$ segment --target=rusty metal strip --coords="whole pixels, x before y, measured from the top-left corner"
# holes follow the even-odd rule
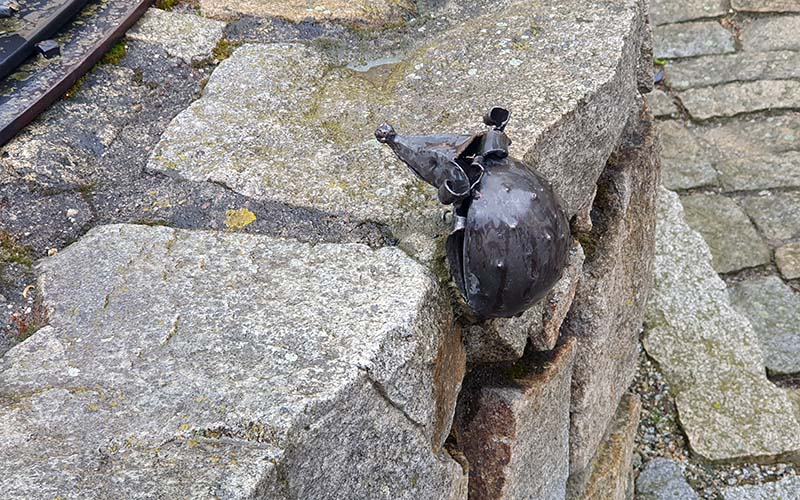
[[[93,17],[107,15],[116,16],[112,24],[94,41],[76,54],[62,54],[69,57],[69,63],[59,67],[60,72],[53,70],[53,65],[37,66],[35,58],[17,68],[19,71],[0,81],[0,147],[7,142],[41,113],[50,105],[62,96],[86,73],[100,60],[104,53],[108,51],[145,12],[153,0],[95,0],[88,3],[80,15],[83,23],[92,23]],[[22,74],[29,70],[34,73],[29,79],[35,79],[34,84],[26,85],[26,81],[15,75]],[[71,29],[69,25],[65,29]]]

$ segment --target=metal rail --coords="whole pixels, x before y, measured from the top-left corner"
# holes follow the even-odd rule
[[[80,3],[83,8],[71,24],[60,23],[62,29],[56,33],[49,33],[49,37],[57,38],[61,46],[61,56],[44,62],[41,57],[27,55],[27,60],[17,64],[0,82],[0,146],[7,142],[55,101],[64,95],[84,74],[88,72],[143,14],[151,4],[153,0],[90,0],[92,1],[62,2],[62,4],[70,3],[62,13]],[[6,55],[0,49],[0,58]]]

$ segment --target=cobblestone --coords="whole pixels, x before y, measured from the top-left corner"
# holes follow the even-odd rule
[[[756,19],[752,24],[744,29],[742,36],[742,45],[744,50],[749,51],[800,50],[800,16],[791,16],[769,17]]]
[[[654,28],[654,57],[659,58],[673,58],[690,57],[702,55],[730,53],[735,51],[733,35],[718,23],[714,21],[706,21],[660,26]]]

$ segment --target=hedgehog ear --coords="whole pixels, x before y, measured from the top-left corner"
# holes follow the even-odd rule
[[[493,126],[497,130],[503,131],[507,124],[510,118],[510,113],[507,109],[496,106],[490,109],[483,119],[484,123],[489,126]]]

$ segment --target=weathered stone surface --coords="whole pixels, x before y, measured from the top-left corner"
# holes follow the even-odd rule
[[[706,124],[692,129],[700,138],[713,145],[721,152],[730,157],[741,156],[754,156],[758,154],[777,153],[796,150],[800,139],[800,112],[787,112],[777,116],[739,117],[729,121]]]
[[[711,159],[714,158],[713,149],[702,143],[695,135],[693,131],[680,121],[665,121],[657,123],[661,140],[662,178],[663,185],[669,189],[681,190],[707,186],[717,185],[717,173],[711,164]]]
[[[769,276],[747,279],[734,285],[730,290],[732,305],[749,320],[760,341],[766,368],[770,373],[778,375],[800,373],[800,301],[800,297],[777,276]]]
[[[223,35],[225,23],[186,13],[171,12],[150,8],[136,25],[125,34],[129,38],[162,45],[170,56],[179,58],[190,64],[203,62],[212,59],[212,53]]]
[[[800,237],[800,192],[775,192],[757,196],[749,196],[742,199],[742,203],[747,213],[753,220],[760,231],[768,238],[777,242],[784,242]]]
[[[734,9],[738,11],[753,12],[800,12],[800,4],[795,0],[731,0],[731,4]]]
[[[677,107],[670,96],[662,90],[656,89],[645,96],[652,110],[653,115],[657,117],[665,116],[669,116],[677,113],[678,111]]]
[[[658,148],[655,131],[648,113],[631,119],[622,146],[611,158],[598,184],[598,192],[592,212],[593,233],[581,235],[581,243],[586,253],[584,268],[573,305],[562,327],[562,336],[577,336],[578,344],[572,387],[570,446],[571,474],[580,473],[589,465],[616,411],[620,399],[631,383],[638,360],[638,337],[641,327],[642,311],[651,287],[655,214],[655,190],[659,180]]]
[[[796,36],[800,29],[800,15],[792,16],[767,17],[757,19],[744,29],[741,36],[743,51],[767,51],[786,50],[795,51],[800,50],[800,37]]]
[[[800,152],[793,151],[769,155],[762,155],[750,157],[733,157],[720,159],[715,165],[723,188],[728,191],[751,190],[759,190],[786,187],[800,187]]]
[[[749,82],[735,82],[713,87],[686,90],[680,93],[680,99],[692,117],[702,120],[717,117],[733,116],[742,113],[762,110],[796,108],[800,107],[800,82],[787,80],[765,80]]]
[[[480,131],[480,116],[490,106],[502,103],[512,110],[512,155],[525,158],[553,182],[571,216],[591,194],[596,179],[619,138],[638,91],[636,73],[645,32],[643,3],[598,4],[580,0],[535,2],[514,0],[442,33],[422,40],[403,55],[398,63],[379,66],[365,72],[334,65],[327,52],[297,44],[244,45],[215,70],[201,98],[173,121],[149,162],[149,167],[193,179],[219,182],[249,196],[316,208],[380,223],[427,216],[436,208],[433,189],[423,185],[372,136],[375,126],[385,119],[405,133]],[[511,40],[528,32],[534,19],[539,35],[511,44]],[[575,11],[587,22],[575,23]],[[585,64],[571,63],[580,57]]]
[[[797,242],[784,245],[775,250],[775,260],[782,276],[786,279],[795,279],[800,278],[800,243]]]
[[[786,393],[767,380],[758,339],[748,321],[731,307],[725,285],[711,266],[711,254],[702,237],[684,221],[679,198],[663,189],[660,194],[656,241],[655,285],[648,304],[647,327],[643,341],[648,354],[654,358],[665,375],[674,394],[680,420],[692,450],[702,459],[712,461],[750,461],[765,462],[793,457],[800,449],[800,436],[796,431],[798,424]]]
[[[636,499],[641,500],[699,500],[699,497],[686,480],[680,467],[672,459],[658,457],[645,464],[636,480]]]
[[[721,0],[651,0],[650,5],[650,9],[651,19],[654,25],[659,25],[720,16],[727,14],[726,2]]]
[[[261,236],[176,230],[163,227],[115,225],[99,227],[42,264],[41,286],[51,323],[0,359],[0,447],[4,497],[14,499],[67,497],[96,498],[192,497],[337,498],[346,490],[349,498],[466,498],[463,469],[442,450],[465,365],[460,336],[448,328],[451,319],[437,282],[423,267],[395,248],[372,250],[362,245],[311,245]]]
[[[640,417],[641,403],[638,396],[627,392],[622,398],[611,425],[592,462],[591,468],[592,472],[589,478],[585,492],[580,498],[588,500],[627,500],[631,485],[633,469],[631,465],[634,448],[634,440]]]
[[[769,263],[771,256],[768,246],[758,234],[747,216],[733,199],[715,194],[698,194],[682,197],[686,220],[692,228],[701,234],[711,250],[714,269],[721,274]]]
[[[345,0],[319,0],[312,2],[301,0],[266,1],[260,0],[199,0],[202,13],[207,16],[229,20],[245,15],[261,17],[278,17],[294,22],[300,22],[308,18],[320,20],[354,22],[363,22],[371,24],[396,23],[401,22],[405,15],[412,13],[416,10],[416,0],[364,0],[356,2]]]
[[[776,51],[772,52],[743,52],[732,54],[707,56],[671,62],[666,68],[667,77],[670,87],[676,90],[683,90],[722,84],[737,81],[749,81],[767,79],[775,80],[800,78],[800,53],[791,51]]]
[[[554,349],[559,338],[561,326],[572,305],[582,273],[585,254],[581,245],[576,240],[570,250],[570,256],[562,277],[543,301],[543,327],[541,331],[532,331],[530,337],[532,347],[536,350],[550,350]]]
[[[773,482],[756,485],[732,487],[723,489],[722,496],[724,500],[787,500],[800,498],[800,477],[792,476]]]
[[[470,463],[470,500],[486,500],[565,499],[569,463],[569,407],[571,374],[575,351],[575,339],[570,339],[553,351],[529,354],[507,373],[495,373],[484,370],[471,373],[467,380],[459,404],[453,428],[458,444]]]
[[[508,361],[513,361],[522,357],[529,337],[539,338],[543,329],[543,314],[544,302],[540,301],[517,318],[496,318],[465,328],[464,339],[468,363],[473,364]]]
[[[654,41],[654,57],[659,58],[673,58],[692,57],[701,55],[731,53],[735,51],[734,39],[732,34],[715,21],[705,21],[662,26],[658,26],[653,29]]]

